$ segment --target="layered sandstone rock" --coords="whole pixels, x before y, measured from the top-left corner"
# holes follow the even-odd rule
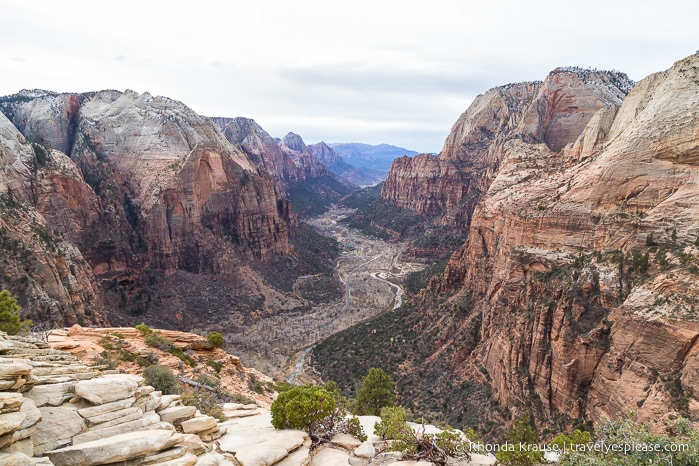
[[[4,260],[4,273],[0,278],[0,287],[12,290],[23,308],[23,317],[48,324],[106,324],[106,315],[101,295],[90,266],[74,242],[99,219],[100,211],[99,199],[82,178],[75,164],[64,154],[46,147],[30,144],[4,115],[0,114],[0,164],[2,171],[0,178],[0,253]]]
[[[153,308],[155,283],[175,286],[188,275],[223,276],[223,280],[239,284],[242,277],[256,273],[240,269],[251,262],[265,262],[293,252],[289,234],[295,223],[289,204],[268,173],[256,167],[237,145],[231,144],[212,121],[197,114],[183,104],[170,99],[132,92],[107,91],[84,94],[59,94],[42,91],[25,91],[2,101],[1,137],[3,173],[0,177],[0,190],[26,207],[38,211],[43,217],[42,227],[63,236],[71,243],[65,264],[49,264],[47,268],[65,267],[76,279],[68,279],[63,269],[52,274],[28,272],[29,287],[20,272],[8,274],[9,287],[31,318],[61,324],[104,324],[104,291],[113,318],[120,321],[122,312],[143,313]],[[166,310],[180,303],[161,303],[171,325],[186,325],[181,313]],[[11,233],[10,241],[26,242],[15,237],[17,228],[6,226]],[[53,286],[54,277],[61,277],[61,286]],[[176,297],[181,292],[161,290]],[[35,143],[29,144],[17,129]],[[84,257],[90,265],[77,264]],[[40,304],[52,300],[60,304]]]
[[[598,109],[620,104],[632,84],[622,73],[592,71],[570,68],[555,69],[543,82],[512,84],[493,89],[478,97],[454,125],[439,156],[421,155],[412,158],[404,157],[396,160],[388,174],[382,193],[382,198],[394,200],[398,206],[440,218],[445,226],[460,229],[467,228],[474,208],[497,174],[504,157],[507,142],[514,138],[533,143],[546,143],[553,152],[558,152],[566,145],[575,141]]]
[[[699,400],[690,388],[697,385],[699,324],[695,310],[696,278],[699,250],[694,244],[698,236],[699,210],[696,160],[699,137],[699,54],[677,62],[670,70],[643,79],[620,105],[621,95],[610,91],[624,91],[614,74],[582,73],[592,80],[580,78],[580,71],[556,70],[542,87],[498,150],[502,157],[483,196],[475,209],[466,244],[452,256],[443,277],[432,281],[421,305],[427,306],[430,292],[452,294],[452,302],[468,301],[470,312],[467,320],[482,312],[481,342],[467,360],[451,366],[461,375],[478,366],[487,371],[496,399],[505,406],[523,405],[543,421],[558,413],[594,419],[634,406],[643,420],[656,420],[678,413],[695,418],[699,415]],[[456,154],[453,143],[446,152]],[[576,89],[584,94],[566,95]]]

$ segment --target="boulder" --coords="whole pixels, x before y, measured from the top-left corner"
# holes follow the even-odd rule
[[[0,452],[0,464],[4,466],[34,466],[35,462],[32,458],[20,452],[16,451],[11,451],[9,452]]]
[[[46,454],[56,466],[87,466],[113,463],[147,456],[172,447],[182,442],[182,437],[169,430],[150,430],[146,431],[129,433],[46,452]]]
[[[0,435],[2,435],[13,432],[20,429],[26,418],[26,414],[18,411],[9,413],[0,414]]]
[[[206,444],[202,441],[200,437],[195,434],[183,434],[183,439],[182,446],[187,449],[187,451],[196,455],[200,455],[210,451]]]
[[[196,414],[196,408],[192,406],[171,406],[159,412],[160,417],[162,421],[171,423],[176,424],[189,419],[193,418]]]
[[[127,374],[113,374],[89,380],[83,380],[75,384],[75,394],[95,404],[102,404],[133,397],[137,389],[143,382],[143,377]]]
[[[73,387],[75,386],[75,382],[64,382],[54,384],[38,385],[34,386],[30,391],[25,394],[25,397],[34,400],[37,407],[50,406],[58,406],[73,397]]]
[[[339,446],[347,450],[352,450],[360,446],[362,442],[349,434],[341,433],[336,435],[331,439],[331,443],[335,445]]]
[[[24,401],[23,395],[19,393],[7,392],[0,392],[0,412],[6,412],[19,410],[22,405]]]
[[[371,442],[365,440],[361,445],[354,449],[354,455],[360,458],[373,458],[376,454],[376,450]]]
[[[197,416],[193,418],[182,422],[181,426],[183,433],[198,433],[217,428],[217,423],[216,419],[210,416]]]
[[[310,464],[312,466],[348,466],[350,457],[347,451],[327,447],[317,452],[312,458]]]

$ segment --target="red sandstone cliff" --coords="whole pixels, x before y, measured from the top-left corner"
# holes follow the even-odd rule
[[[547,143],[552,151],[558,151],[567,144],[574,142],[598,109],[620,104],[632,83],[622,74],[567,68],[553,70],[544,82],[513,84],[495,88],[478,97],[454,125],[439,156],[421,155],[412,158],[404,157],[396,160],[391,168],[382,191],[382,198],[394,200],[399,207],[404,207],[423,214],[439,217],[445,226],[459,229],[467,228],[474,208],[481,196],[486,193],[502,162],[507,141],[516,138],[532,143]]]
[[[0,187],[5,193],[8,187],[25,203],[42,215],[49,230],[55,230],[80,248],[91,267],[94,278],[81,276],[80,285],[92,287],[95,305],[100,308],[102,299],[94,280],[101,284],[113,315],[118,321],[120,308],[137,313],[147,312],[156,298],[164,312],[165,325],[185,325],[186,314],[198,315],[199,310],[171,302],[183,295],[179,287],[187,280],[195,289],[199,280],[210,283],[212,276],[220,276],[234,288],[240,285],[241,275],[255,275],[246,265],[265,262],[291,252],[290,231],[294,224],[289,207],[268,173],[255,166],[244,152],[228,141],[212,121],[193,112],[180,102],[147,94],[110,91],[77,95],[32,91],[5,98],[1,108],[28,139],[59,150],[50,151],[50,162],[30,166],[31,147],[3,116],[12,144],[2,153],[9,167],[0,179]],[[105,322],[101,319],[76,320],[86,324]],[[60,322],[63,317],[58,312],[50,320]],[[76,323],[66,316],[62,323]],[[208,294],[203,288],[195,293]]]
[[[483,115],[475,109],[493,90],[477,100],[455,126],[439,159],[431,163],[441,169],[445,161],[470,161],[471,154],[496,155],[480,174],[484,191],[474,211],[467,242],[452,257],[443,276],[433,280],[417,304],[435,319],[441,319],[442,329],[432,357],[450,360],[453,372],[465,378],[478,374],[477,366],[487,371],[495,398],[504,406],[532,409],[539,420],[549,420],[557,414],[595,419],[633,406],[644,420],[657,420],[675,411],[699,419],[699,397],[691,390],[699,384],[699,315],[697,311],[699,256],[699,180],[699,53],[680,61],[666,72],[653,74],[636,85],[623,102],[619,75],[556,69],[542,85],[532,86],[520,110],[490,125],[508,130],[488,140],[488,125],[473,122]],[[482,317],[479,346],[468,356],[447,351],[475,316]],[[412,208],[428,209],[428,204],[416,193],[406,196],[396,187],[421,173],[405,169],[384,192],[402,203],[413,197]],[[446,315],[428,303],[438,296],[460,308],[467,302],[468,316]],[[399,160],[392,168],[423,167],[425,156],[409,161]],[[438,193],[432,185],[420,189]]]

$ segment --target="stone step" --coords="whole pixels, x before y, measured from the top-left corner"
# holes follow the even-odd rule
[[[136,402],[136,397],[131,397],[120,400],[95,406],[78,409],[78,413],[83,417],[87,419],[91,419],[102,415],[132,407]]]
[[[249,410],[237,409],[239,410],[224,410],[223,413],[225,417],[229,419],[245,417],[252,416],[256,415],[260,413],[259,409]]]
[[[227,433],[227,427],[218,427],[209,431],[201,432],[198,434],[202,440],[202,441],[207,442],[212,442],[215,440],[217,440]]]
[[[146,457],[142,460],[144,461],[140,464],[144,466],[149,465],[180,458],[184,456],[188,453],[184,446],[176,446],[178,447],[171,448]]]

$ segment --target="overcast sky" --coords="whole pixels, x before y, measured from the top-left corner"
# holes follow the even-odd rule
[[[300,133],[306,141],[388,143],[419,151],[438,153],[453,123],[475,96],[499,84],[543,79],[555,66],[579,66],[621,70],[637,81],[699,50],[699,0],[572,1],[449,1],[443,0],[403,1],[273,1],[255,0],[219,2],[203,0],[186,2],[124,1],[0,1],[0,96],[31,88],[80,92],[105,89],[131,89],[181,100],[199,113],[210,116],[246,116],[254,119],[273,136],[280,137],[290,131]]]

